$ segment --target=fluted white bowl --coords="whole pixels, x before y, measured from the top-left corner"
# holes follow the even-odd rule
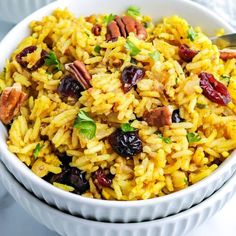
[[[56,0],[0,0],[0,19],[10,23],[17,23],[35,11],[44,6]]]
[[[1,159],[10,171],[27,189],[31,191],[37,196],[52,205],[56,206],[60,209],[69,212],[74,215],[78,215],[88,219],[94,219],[102,221],[119,222],[138,222],[146,220],[151,220],[177,213],[190,207],[200,202],[222,186],[232,175],[236,169],[236,161],[235,152],[213,173],[210,176],[188,188],[175,193],[157,198],[145,200],[124,202],[118,201],[109,201],[85,198],[75,194],[69,193],[55,187],[33,174],[15,155],[8,151],[6,142],[7,136],[7,132],[4,126],[0,123],[0,136],[1,150],[0,148]],[[219,28],[225,28],[226,32],[233,32],[232,28],[216,15],[201,6],[185,0],[144,0],[115,0],[111,1],[103,0],[67,0],[65,1],[57,1],[47,6],[36,12],[17,25],[0,43],[0,50],[1,54],[0,61],[0,70],[3,69],[6,60],[20,41],[29,34],[28,25],[30,21],[40,19],[44,16],[50,14],[56,7],[67,7],[78,16],[83,15],[85,16],[96,13],[120,13],[127,9],[130,5],[135,5],[141,8],[142,12],[151,16],[155,21],[164,16],[178,14],[188,20],[191,25],[199,25],[207,32],[212,35]]]
[[[42,224],[61,235],[66,236],[76,236],[80,235],[93,236],[105,236],[109,235],[116,236],[162,236],[180,236],[192,230],[211,217],[225,205],[225,203],[229,201],[236,192],[236,173],[216,192],[211,196],[199,204],[187,210],[172,216],[157,220],[139,223],[106,223],[88,220],[77,217],[67,214],[52,207],[41,201],[28,191],[21,185],[17,181],[0,161],[0,176],[6,188],[16,201],[33,217]]]

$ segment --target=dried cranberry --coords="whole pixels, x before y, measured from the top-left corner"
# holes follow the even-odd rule
[[[187,45],[183,44],[179,46],[179,52],[178,52],[181,59],[186,62],[191,62],[194,57],[198,54],[198,51],[191,49],[187,46]]]
[[[69,97],[73,98],[77,100],[78,100],[81,95],[81,93],[83,90],[79,82],[74,78],[70,75],[66,75],[61,81],[60,85],[58,87],[57,91],[63,100],[65,100]]]
[[[32,53],[37,50],[37,47],[35,46],[31,46],[24,48],[20,53],[16,55],[16,59],[19,64],[24,68],[25,68],[29,71],[34,71],[38,69],[40,67],[44,65],[45,59],[47,55],[47,52],[44,50],[42,50],[41,54],[41,58],[37,61],[35,65],[30,68],[27,68],[28,64],[28,62],[22,60],[22,58],[27,56],[27,55]]]
[[[203,90],[203,95],[213,102],[214,102],[221,105],[227,105],[231,100],[231,98],[226,86],[215,79],[213,75],[209,73],[203,72],[199,74],[200,82],[200,86]]]
[[[65,181],[69,174],[70,170],[71,169],[67,167],[63,167],[62,170],[62,172],[61,173],[52,175],[49,182],[51,183],[56,182],[61,183],[65,183]]]
[[[70,170],[70,173],[67,179],[66,180],[66,184],[67,184],[73,187],[82,194],[82,193],[86,192],[89,188],[89,183],[86,178],[85,175],[85,173],[83,173],[78,169],[74,167],[73,166]]]
[[[124,132],[120,129],[117,129],[115,132],[110,135],[108,139],[111,146],[114,151],[118,154],[123,157],[132,157],[142,152],[142,142],[139,137],[138,135],[138,131]]]
[[[97,181],[98,184],[104,187],[110,187],[112,183],[112,180],[114,176],[110,174],[105,174],[105,171],[102,169],[100,168],[94,173],[95,181]]]
[[[71,164],[72,159],[72,157],[65,154],[67,153],[58,153],[60,152],[56,153],[56,154],[61,162],[63,166],[69,166],[70,162]]]
[[[179,123],[184,121],[185,120],[181,118],[179,113],[179,109],[177,109],[173,111],[172,114],[172,122],[175,123]]]
[[[101,32],[101,26],[99,24],[95,24],[92,28],[92,32],[95,36],[99,36]]]
[[[121,80],[123,87],[123,91],[126,93],[130,91],[132,87],[136,85],[138,82],[139,81],[143,78],[145,74],[145,70],[142,68],[141,68],[131,65],[131,66],[124,68],[124,69],[121,76]]]
[[[54,175],[50,178],[49,182],[51,183],[56,182],[64,184],[71,186],[75,188],[75,192],[79,194],[83,194],[85,192],[90,188],[89,183],[85,176],[85,173],[82,172],[78,169],[74,167],[65,167],[61,170],[63,171],[59,174]]]

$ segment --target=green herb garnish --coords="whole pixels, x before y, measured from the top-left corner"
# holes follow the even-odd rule
[[[140,8],[139,8],[135,6],[130,6],[127,11],[127,15],[134,17],[140,16]]]
[[[4,75],[5,75],[7,70],[5,66],[3,70]]]
[[[100,53],[101,47],[98,45],[96,45],[94,49],[94,50],[96,53]]]
[[[184,181],[187,186],[188,184],[188,179],[186,178],[184,178]]]
[[[197,35],[197,34],[194,30],[192,26],[189,26],[188,31],[188,39],[189,39],[193,42],[195,39]]]
[[[170,144],[172,142],[170,137],[163,137],[162,133],[158,131],[156,131],[155,134],[158,135],[159,138],[163,140],[161,141],[163,141],[168,144]]]
[[[85,111],[81,110],[80,111],[78,114],[74,124],[74,127],[79,129],[80,133],[84,135],[86,138],[91,139],[94,137],[95,137],[96,131],[96,124],[94,120],[90,117],[89,116]]]
[[[137,130],[128,123],[126,123],[121,125],[121,130],[124,132],[131,132]]]
[[[40,143],[38,143],[35,148],[33,152],[34,159],[36,160],[37,159],[39,154],[41,150],[44,146],[44,144],[40,145]]]
[[[134,45],[130,40],[127,40],[125,44],[125,48],[129,51],[131,56],[135,56],[140,53],[141,50]]]
[[[179,78],[177,76],[175,79],[175,84],[178,84]]]
[[[170,144],[172,142],[170,137],[163,137],[162,139],[166,144]]]
[[[52,51],[50,51],[47,55],[45,61],[45,65],[49,66],[54,65],[55,67],[58,71],[61,70],[61,65],[58,59],[57,58],[56,54]]]
[[[196,106],[197,108],[202,109],[206,108],[207,105],[205,104],[197,103]]]
[[[115,19],[115,15],[111,14],[104,17],[104,23],[107,24],[108,24]]]
[[[160,53],[157,51],[153,52],[152,52],[148,54],[154,61],[159,61],[160,57]]]
[[[200,141],[201,140],[201,136],[200,138],[199,134],[195,133],[188,133],[187,135],[187,139],[189,143],[189,144]]]
[[[226,84],[228,86],[230,82],[231,77],[230,76],[222,75],[221,78]]]

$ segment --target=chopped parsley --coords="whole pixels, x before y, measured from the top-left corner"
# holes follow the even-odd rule
[[[104,17],[104,23],[107,24],[108,24],[115,19],[115,15],[111,14]]]
[[[96,53],[100,53],[101,47],[98,45],[96,45],[94,49],[94,50]]]
[[[44,144],[40,145],[40,143],[38,143],[35,148],[33,152],[33,156],[35,160],[37,159],[39,154],[41,150],[44,146]]]
[[[183,179],[185,180],[184,181],[186,185],[188,185],[188,181],[187,177]]]
[[[192,26],[189,26],[188,30],[187,34],[188,32],[188,39],[189,39],[193,42],[195,39],[197,35],[197,34],[194,30]]]
[[[161,141],[163,141],[167,144],[170,144],[172,142],[170,137],[163,137],[162,133],[161,133],[159,131],[155,132],[156,136],[157,134],[159,138],[163,140]]]
[[[135,6],[130,6],[127,11],[127,15],[131,16],[135,18],[135,17],[140,16],[140,8],[139,8]]]
[[[53,51],[50,51],[47,55],[45,61],[45,65],[49,66],[54,65],[55,67],[58,71],[61,70],[61,65],[56,55]]]
[[[207,105],[205,104],[197,103],[196,106],[197,108],[202,109],[206,108]]]
[[[148,54],[154,61],[159,61],[160,57],[160,53],[157,51],[153,52],[152,52]]]
[[[175,84],[178,84],[179,78],[180,77],[176,77],[175,80]]]
[[[75,121],[74,126],[76,128],[80,130],[78,131],[86,137],[86,138],[91,139],[95,137],[96,131],[96,124],[94,120],[90,117],[89,116],[85,111],[81,110],[80,110]]]
[[[127,40],[125,44],[125,48],[130,52],[130,54],[132,57],[135,56],[141,52],[141,50],[134,45],[136,44],[134,44],[129,40]]]
[[[229,85],[231,77],[230,76],[222,75],[221,74],[221,79],[225,82],[227,86]]]
[[[128,123],[126,123],[121,125],[121,130],[124,132],[131,132],[137,130]]]
[[[201,140],[201,136],[200,138],[199,134],[195,133],[188,133],[187,135],[187,139],[189,143],[189,144],[200,141]]]

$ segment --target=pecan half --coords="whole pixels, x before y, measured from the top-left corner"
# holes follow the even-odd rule
[[[147,38],[147,33],[145,28],[141,23],[137,21],[133,18],[129,16],[124,16],[122,17],[116,16],[114,20],[107,25],[107,32],[106,37],[107,41],[115,41],[117,40],[119,36],[121,36],[125,38],[132,32],[136,34],[137,38],[144,40]]]
[[[99,36],[101,32],[101,26],[99,24],[95,24],[92,28],[92,32],[95,36]]]
[[[35,46],[30,46],[25,48],[20,52],[20,53],[16,55],[16,61],[24,68],[31,72],[36,70],[40,67],[44,65],[45,59],[47,55],[47,52],[44,50],[43,49],[41,53],[41,57],[35,64],[35,65],[30,68],[27,68],[27,67],[29,63],[23,60],[23,57],[26,57],[27,55],[32,53],[37,50],[37,47]]]
[[[231,59],[236,58],[236,50],[232,49],[222,49],[224,50],[220,50],[220,58],[225,61],[229,59]]]
[[[73,74],[83,88],[85,90],[89,89],[91,86],[90,82],[91,78],[91,76],[87,70],[83,62],[81,62],[78,60],[77,60],[72,63],[69,63],[65,65],[65,69]]]
[[[163,106],[165,107],[160,107],[152,110],[148,112],[149,111],[145,111],[145,112],[143,116],[143,120],[147,122],[149,125],[159,127],[157,128],[167,125],[171,125],[172,123],[172,113],[169,107]]]
[[[0,119],[4,124],[8,124],[11,123],[12,119],[19,113],[20,109],[21,106],[26,99],[27,96],[22,90],[21,84],[17,83],[15,83],[12,87],[8,87],[4,89],[0,98]]]

